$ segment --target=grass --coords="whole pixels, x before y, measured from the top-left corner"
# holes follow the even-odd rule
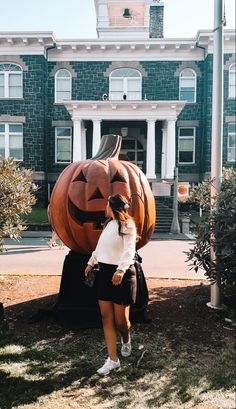
[[[204,221],[208,216],[209,214],[207,212],[203,212],[202,217],[200,217],[199,212],[194,210],[192,210],[187,214],[189,214],[190,220],[193,225],[197,225]]]
[[[24,220],[27,224],[36,223],[48,223],[47,209],[45,208],[33,208],[31,213],[28,214],[24,216]]]
[[[100,329],[85,330],[78,332],[66,331],[52,322],[43,322],[31,329],[27,328],[16,333],[14,329],[3,323],[0,344],[0,395],[1,409],[38,409],[42,407],[46,409],[88,408],[135,409],[161,408],[166,409],[192,408],[198,402],[204,402],[210,392],[214,391],[214,402],[219,402],[219,408],[234,409],[230,405],[234,400],[233,390],[234,380],[234,342],[227,332],[225,338],[219,341],[216,333],[208,340],[195,339],[191,344],[186,338],[188,330],[184,323],[173,328],[155,329],[155,324],[135,325],[133,332],[133,354],[127,359],[122,359],[121,369],[105,377],[99,377],[95,371],[102,363],[106,353],[104,346],[102,333]]]

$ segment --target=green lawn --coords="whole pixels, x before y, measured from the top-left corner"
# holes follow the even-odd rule
[[[206,219],[209,215],[209,213],[205,212],[203,212],[202,217],[200,217],[199,212],[195,211],[190,211],[189,216],[192,224],[196,225],[200,223]]]
[[[47,209],[45,208],[33,208],[31,213],[28,214],[24,216],[24,219],[26,223],[48,223]]]

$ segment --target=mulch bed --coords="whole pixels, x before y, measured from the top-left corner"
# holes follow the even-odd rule
[[[149,292],[149,313],[152,321],[149,325],[149,331],[163,330],[172,332],[179,326],[184,325],[186,329],[190,329],[187,333],[190,341],[194,342],[198,340],[209,342],[209,336],[217,330],[217,342],[219,342],[221,332],[225,333],[227,325],[222,325],[225,315],[225,311],[216,311],[208,308],[205,304],[209,301],[210,293],[209,285],[206,281],[198,280],[154,279],[148,279],[147,281]],[[40,309],[51,309],[56,302],[61,280],[61,276],[8,276],[0,276],[0,288],[1,300],[5,309],[5,317],[12,327],[19,330],[28,326],[32,328],[28,323],[30,317],[36,313]],[[201,332],[199,334],[199,328],[201,328]]]

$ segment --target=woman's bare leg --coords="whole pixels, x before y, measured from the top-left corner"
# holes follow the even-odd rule
[[[108,354],[111,360],[116,361],[117,361],[118,357],[117,355],[116,336],[116,331],[114,317],[114,310],[113,303],[109,301],[105,301],[99,300],[99,305],[101,313],[103,326],[104,336],[108,352]]]
[[[120,304],[114,304],[114,305],[115,325],[119,332],[122,337],[124,343],[127,343],[129,340],[129,336],[131,325],[129,318],[130,306],[118,305]]]
[[[56,240],[58,239],[58,237],[55,231],[52,231],[52,236],[50,240],[49,240],[47,244],[50,246],[48,247],[51,247],[58,244],[56,244]]]

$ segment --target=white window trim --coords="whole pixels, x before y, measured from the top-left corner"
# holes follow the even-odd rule
[[[22,138],[22,159],[18,159],[14,158],[15,161],[18,162],[23,162],[24,160],[23,141],[23,125],[20,123],[3,123],[1,124],[5,125],[5,132],[0,132],[0,135],[4,135],[5,141],[5,158],[11,157],[10,156],[10,142],[9,144],[10,138],[10,134],[12,135],[21,136]],[[22,133],[16,132],[9,132],[9,126],[13,125],[22,125]]]
[[[235,99],[236,97],[236,90],[234,90],[234,95],[231,94],[231,89],[232,91],[233,86],[236,87],[236,84],[230,84],[230,80],[231,76],[230,73],[233,72],[236,77],[236,64],[235,62],[230,65],[228,75],[229,75],[228,88],[228,98],[233,99]]]
[[[70,141],[70,151],[72,156],[72,128],[72,127],[62,126],[64,127],[55,127],[55,151],[54,149],[55,156],[55,164],[68,164],[72,163],[72,157],[71,157],[70,161],[63,162],[61,161],[57,161],[57,140],[60,139],[69,139]],[[61,129],[61,128],[65,129],[70,129],[71,133],[70,132],[70,136],[58,136],[57,133],[57,129]]]
[[[70,98],[67,100],[71,100],[72,96],[72,78],[71,74],[69,70],[65,68],[60,68],[56,73],[54,79],[54,103],[58,104],[62,104],[65,102],[61,101],[57,101],[57,94],[58,90],[57,89],[57,85],[58,75],[59,73],[62,69],[66,71],[70,74],[70,75],[71,76],[66,78],[70,83]],[[60,77],[62,78],[64,77]],[[65,76],[64,78],[65,80]],[[67,101],[66,99],[65,101]]]
[[[178,128],[178,164],[181,165],[192,165],[196,163],[195,160],[196,160],[195,156],[196,152],[196,128],[194,127],[188,126],[184,127],[182,126]],[[179,159],[179,155],[180,151],[179,146],[180,148],[180,142],[179,144],[180,139],[191,139],[189,138],[193,139],[193,161],[191,162],[180,162]],[[180,136],[180,130],[182,129],[193,129],[193,135],[187,136]]]
[[[229,144],[229,135],[236,135],[236,132],[229,132],[229,127],[230,123],[228,123],[227,138],[227,162],[230,163],[235,163],[236,161],[236,160],[229,160],[228,157],[229,147],[230,149]],[[230,122],[233,124],[234,124],[234,122]]]
[[[21,69],[21,71],[1,71],[1,68],[0,70],[0,74],[3,74],[4,76],[4,96],[2,97],[0,97],[1,101],[3,99],[22,99],[23,97],[23,72],[21,66],[17,64],[9,63],[5,62],[4,65],[7,64],[15,65]],[[11,97],[9,94],[9,75],[11,74],[15,74],[20,75],[21,79],[21,85],[20,83],[21,91],[21,96],[15,97]],[[0,66],[3,65],[3,63],[1,63]]]
[[[122,91],[118,91],[116,92],[121,92],[126,95],[131,92],[127,90],[128,88],[128,81],[137,80],[139,77],[140,82],[139,83],[139,90],[137,91],[131,91],[134,92],[139,92],[139,98],[135,100],[130,100],[133,101],[142,100],[142,76],[139,70],[131,68],[135,71],[140,75],[136,77],[112,77],[112,75],[114,72],[119,70],[123,68],[118,68],[120,69],[116,69],[111,72],[109,78],[109,100],[114,100],[110,98],[113,91],[111,91],[111,87],[112,79],[117,79],[122,80],[123,84],[123,89]],[[127,100],[129,100],[128,97]]]
[[[181,89],[185,87],[181,87],[181,81],[182,79],[186,79],[193,78],[188,76],[183,76],[181,77],[182,72],[187,69],[193,72],[194,76],[194,100],[192,101],[187,101],[188,104],[191,104],[196,103],[197,97],[197,75],[195,71],[193,69],[185,67],[180,73],[179,76],[179,100],[182,100],[180,99]]]

